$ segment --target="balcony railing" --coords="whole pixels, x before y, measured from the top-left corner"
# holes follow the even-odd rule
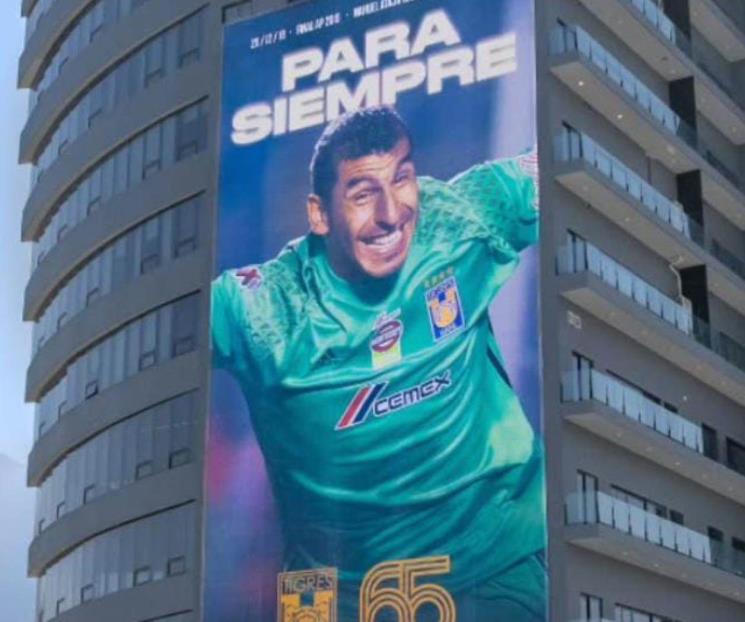
[[[598,249],[593,245],[578,237],[573,237],[567,246],[559,249],[558,264],[559,273],[566,274],[590,272],[601,278],[605,283],[687,335],[691,335],[693,331],[693,317],[691,311],[685,306],[673,300]]]
[[[551,34],[551,54],[562,54],[570,52],[577,52],[588,60],[611,81],[626,93],[643,110],[668,132],[679,138],[692,148],[736,187],[742,190],[742,182],[738,174],[720,160],[700,137],[694,128],[687,123],[628,69],[581,27],[561,24]]]
[[[702,319],[694,316],[694,337],[700,344],[708,348],[733,365],[745,372],[745,346],[725,333],[715,329]]]
[[[566,520],[568,525],[591,524],[603,525],[695,560],[734,574],[745,575],[745,555],[723,543],[713,541],[707,536],[602,492],[578,492],[569,495],[566,502]]]
[[[745,263],[729,250],[721,245],[717,240],[713,239],[710,245],[710,250],[713,256],[735,273],[741,278],[745,280]]]
[[[646,397],[639,391],[599,371],[586,369],[582,371],[576,370],[566,373],[562,382],[562,401],[567,402],[578,402],[593,400],[601,403],[635,421],[696,452],[703,454],[703,435],[701,427]]]
[[[635,173],[584,133],[567,128],[556,138],[555,145],[556,158],[560,161],[569,161],[582,160],[613,182],[616,186],[642,204],[659,219],[689,239],[693,237],[703,237],[700,225],[688,218],[680,204],[669,199]]]
[[[665,13],[661,7],[651,0],[625,0],[626,3],[632,5],[662,36],[684,52],[689,56],[692,56],[692,46],[690,38],[681,30],[677,26]]]
[[[572,235],[567,245],[558,250],[557,269],[560,274],[575,274],[589,272],[599,277],[608,285],[684,333],[745,373],[745,346],[725,333],[714,328],[700,318],[693,315],[689,308],[667,296],[582,238]]]

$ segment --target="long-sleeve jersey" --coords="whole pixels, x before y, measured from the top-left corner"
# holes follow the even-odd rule
[[[281,517],[289,568],[337,567],[342,581],[357,582],[378,562],[449,554],[453,571],[440,582],[454,592],[472,587],[545,546],[543,451],[507,378],[489,320],[488,306],[517,265],[519,251],[538,240],[537,186],[527,157],[476,166],[448,182],[420,177],[420,213],[406,263],[395,277],[362,288],[338,277],[329,264],[322,239],[311,234],[289,245],[280,255],[264,264],[222,274],[213,284],[212,325],[214,364],[233,373],[247,399],[255,431],[264,455]],[[497,321],[511,322],[507,314]]]

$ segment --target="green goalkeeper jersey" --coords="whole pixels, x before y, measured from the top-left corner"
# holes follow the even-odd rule
[[[231,371],[245,394],[279,508],[290,569],[337,567],[342,581],[358,582],[376,563],[449,554],[453,571],[440,582],[454,593],[476,585],[544,547],[546,526],[542,450],[505,373],[489,320],[488,305],[517,266],[519,251],[538,240],[537,194],[532,156],[478,165],[448,182],[420,177],[420,212],[407,261],[396,277],[360,288],[338,277],[328,263],[323,240],[311,234],[289,245],[279,256],[261,265],[223,273],[212,286],[212,340],[215,366]]]

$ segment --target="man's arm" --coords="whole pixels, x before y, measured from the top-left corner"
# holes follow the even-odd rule
[[[532,151],[515,158],[485,163],[474,167],[455,177],[450,183],[460,197],[464,199],[469,208],[469,216],[480,222],[487,230],[490,238],[499,245],[506,243],[513,251],[518,252],[537,241],[539,224],[538,169],[537,151]]]

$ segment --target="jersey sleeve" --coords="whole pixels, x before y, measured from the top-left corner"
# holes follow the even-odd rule
[[[213,365],[218,368],[232,370],[240,366],[241,362],[248,363],[252,357],[249,339],[250,329],[248,325],[249,317],[246,311],[244,295],[241,290],[241,281],[236,272],[231,270],[225,272],[213,281],[211,293],[211,334]]]
[[[481,164],[473,167],[448,182],[462,199],[469,212],[468,216],[482,225],[495,248],[507,246],[517,253],[537,241],[539,222],[538,169],[537,151],[533,150],[515,158]]]

